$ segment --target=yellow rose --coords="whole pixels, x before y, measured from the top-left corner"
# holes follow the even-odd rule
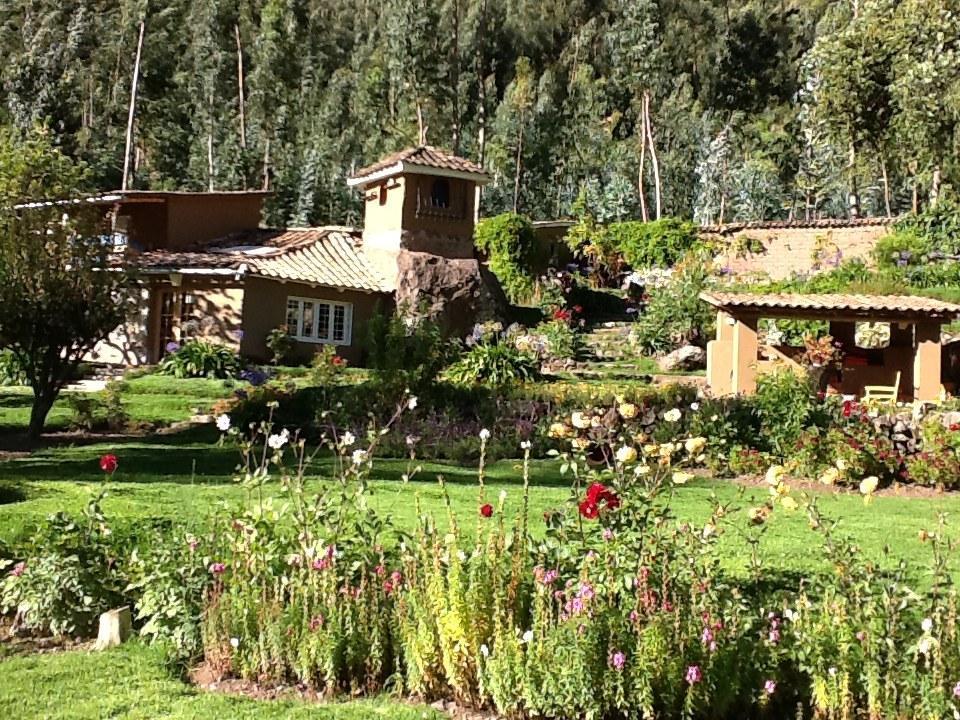
[[[688,454],[694,456],[699,454],[702,449],[706,446],[707,442],[705,438],[701,437],[694,437],[685,441],[685,448]]]
[[[780,501],[782,507],[787,510],[790,511],[796,510],[799,506],[797,502],[792,497],[788,496],[783,496]]]
[[[637,452],[633,447],[624,445],[616,451],[616,460],[622,464],[629,464],[635,462],[637,459]]]
[[[668,422],[674,423],[679,421],[681,417],[681,413],[679,409],[674,408],[664,413],[664,419]]]
[[[590,417],[584,413],[578,411],[571,414],[571,424],[578,429],[588,429],[591,425]]]
[[[644,455],[651,456],[658,453],[659,449],[658,445],[654,444],[648,444],[643,447],[643,451]]]
[[[879,479],[875,476],[869,476],[861,481],[859,488],[861,493],[864,495],[870,495],[877,490]]]
[[[659,449],[659,453],[661,457],[669,457],[674,453],[677,448],[677,446],[670,442],[661,445]]]
[[[841,458],[836,461],[836,466],[839,471],[842,472],[846,470],[846,462]]]
[[[692,473],[681,471],[677,471],[673,473],[672,478],[673,483],[677,485],[681,485],[685,484],[695,477]]]
[[[646,475],[650,473],[651,469],[648,465],[641,465],[634,469],[634,473],[638,476]]]
[[[766,506],[762,506],[758,507],[753,507],[748,510],[748,517],[751,522],[757,524],[762,524],[767,518],[769,511]]]
[[[590,441],[585,438],[574,438],[571,442],[572,448],[579,450],[584,450],[590,446]]]
[[[765,475],[765,482],[772,487],[776,487],[780,482],[785,473],[785,471],[783,467],[779,465],[772,465],[767,471]]]
[[[548,436],[552,438],[564,438],[567,434],[567,427],[564,423],[556,422],[550,425],[548,433]]]
[[[834,485],[840,477],[840,472],[836,467],[831,467],[826,469],[819,479],[819,482],[825,485]]]
[[[624,418],[628,420],[636,417],[638,410],[635,404],[629,403],[624,403],[618,406],[618,413]]]

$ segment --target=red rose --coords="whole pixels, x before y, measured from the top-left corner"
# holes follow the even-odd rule
[[[599,514],[599,510],[596,504],[586,499],[579,503],[579,512],[584,518],[592,520],[597,518]]]
[[[574,305],[572,309],[575,314],[580,314],[584,311],[583,310],[582,306],[578,305]]]
[[[607,490],[603,483],[595,482],[587,489],[586,497],[589,502],[596,505],[600,500],[602,496]]]
[[[843,408],[842,413],[844,418],[849,418],[852,412],[853,406],[852,402],[848,400],[843,403]]]
[[[105,454],[100,459],[100,467],[103,472],[111,475],[118,469],[118,461],[116,456],[112,454]]]
[[[345,362],[343,358],[336,355],[331,358],[331,363],[335,366],[342,366]]]
[[[570,320],[571,316],[569,311],[563,309],[559,309],[554,312],[553,317],[555,320],[559,320],[566,321]]]
[[[493,508],[491,504],[485,504],[480,507],[480,515],[485,518],[490,518],[493,514]]]
[[[949,431],[954,432],[960,431],[960,424],[956,423],[954,423],[949,426]]]
[[[614,510],[620,507],[620,500],[618,496],[613,492],[608,490],[605,494],[603,499],[605,500],[606,506],[608,510]]]

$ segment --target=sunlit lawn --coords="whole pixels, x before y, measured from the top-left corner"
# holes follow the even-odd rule
[[[165,520],[199,526],[209,522],[215,515],[234,511],[240,504],[253,500],[231,477],[238,457],[235,447],[217,447],[212,427],[177,436],[155,436],[146,439],[44,450],[0,463],[0,540],[13,542],[26,536],[47,514],[60,510],[77,511],[105,485],[97,460],[105,452],[117,453],[121,467],[109,483],[104,509],[115,524],[145,527],[150,520]],[[960,496],[946,495],[928,498],[878,497],[867,507],[856,493],[818,495],[821,511],[839,522],[840,531],[853,537],[868,557],[881,561],[884,547],[889,545],[891,557],[881,562],[890,566],[897,557],[907,560],[918,574],[928,558],[929,548],[918,541],[918,530],[935,526],[938,510],[953,514],[960,512]],[[391,516],[399,527],[415,527],[417,498],[423,511],[446,523],[443,493],[437,478],[443,476],[455,514],[472,521],[477,511],[476,468],[424,462],[410,483],[400,479],[411,467],[405,460],[376,460],[371,485],[373,507]],[[808,528],[804,513],[779,511],[771,518],[759,549],[770,572],[784,571],[800,574],[824,569],[819,536]],[[759,487],[744,488],[730,481],[701,479],[676,490],[669,502],[678,521],[705,522],[716,500],[742,508],[763,500],[767,491]],[[531,526],[536,535],[543,532],[542,512],[564,504],[571,497],[571,480],[560,475],[557,461],[545,460],[532,462],[530,492]],[[506,513],[511,516],[519,509],[522,496],[522,463],[516,460],[495,462],[487,470],[487,499],[495,502],[501,490],[506,492]],[[719,544],[725,566],[741,573],[748,563],[748,545],[738,532],[729,529]],[[325,457],[313,462],[307,487],[312,493],[330,479],[332,459]],[[277,484],[269,484],[264,495],[278,497],[282,494]],[[745,509],[733,517],[741,527]]]
[[[104,653],[73,652],[20,657],[0,661],[0,716],[6,720],[53,718],[64,720],[87,720],[94,718],[193,720],[204,718],[215,719],[298,720],[307,718],[321,720],[441,720],[439,714],[427,708],[379,699],[321,705],[294,700],[260,701],[198,690],[172,676],[165,667],[161,651],[135,642]]]

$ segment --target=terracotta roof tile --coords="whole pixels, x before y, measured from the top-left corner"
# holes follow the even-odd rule
[[[352,289],[370,292],[387,292],[386,283],[372,266],[363,252],[358,231],[342,226],[283,230],[255,230],[232,235],[190,251],[172,251],[156,250],[143,253],[135,259],[135,264],[142,270],[161,272],[217,270],[231,269],[253,275],[343,289]]]
[[[736,222],[701,227],[700,232],[707,234],[729,234],[753,230],[780,229],[819,229],[883,226],[891,226],[900,218],[876,217],[862,218],[832,219],[828,218],[807,220],[803,219],[764,221]]]
[[[867,317],[897,317],[929,317],[933,319],[960,317],[960,305],[920,296],[843,294],[790,294],[786,293],[760,294],[720,292],[704,292],[699,296],[706,302],[719,308],[754,310],[805,311],[826,315],[830,313],[843,313]]]
[[[480,175],[486,175],[484,169],[470,160],[454,155],[435,147],[427,145],[422,145],[403,150],[389,155],[375,163],[359,170],[353,175],[351,179],[362,179],[401,163],[408,165],[475,174]]]

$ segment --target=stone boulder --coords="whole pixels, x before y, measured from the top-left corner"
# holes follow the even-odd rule
[[[679,348],[666,355],[659,360],[660,369],[665,372],[688,371],[702,369],[706,366],[706,353],[702,348],[691,345],[687,345]]]
[[[467,333],[474,323],[501,318],[507,313],[509,303],[495,276],[476,258],[448,258],[424,252],[401,251],[397,259],[396,304],[409,313],[438,321],[444,329],[453,334],[460,335]]]

